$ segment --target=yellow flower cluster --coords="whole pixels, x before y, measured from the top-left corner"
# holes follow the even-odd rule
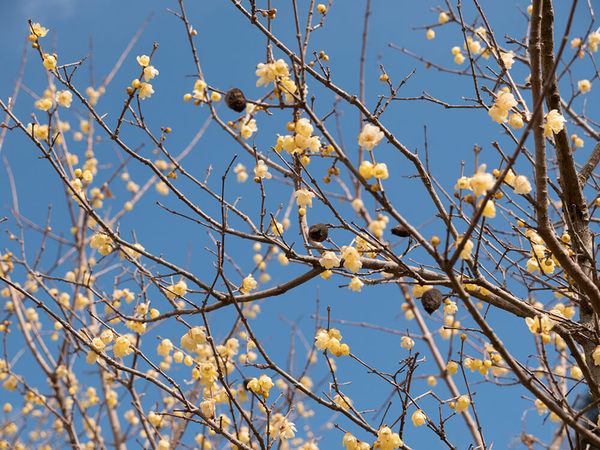
[[[546,121],[544,125],[544,135],[547,137],[552,136],[553,133],[556,134],[560,132],[564,127],[566,120],[555,108],[547,113],[546,118],[545,116]]]
[[[178,282],[167,287],[165,291],[165,295],[169,300],[173,300],[176,297],[182,297],[186,295],[187,291],[187,283],[183,279]]]
[[[264,398],[268,398],[270,394],[269,393],[270,389],[274,386],[274,384],[271,379],[271,378],[264,374],[262,374],[258,379],[254,378],[250,379],[247,383],[247,389]]]
[[[277,141],[275,148],[277,152],[284,150],[289,154],[294,154],[303,155],[308,148],[312,153],[316,153],[320,150],[321,146],[320,138],[316,135],[313,134],[314,128],[308,118],[301,118],[294,122],[288,123],[288,130],[294,131],[294,135],[279,135]]]
[[[384,425],[378,430],[377,436],[377,440],[374,442],[373,447],[374,449],[387,450],[392,450],[400,448],[404,446],[404,442],[399,437],[398,433],[394,433],[388,426]]]
[[[276,82],[277,86],[275,92],[278,97],[280,94],[280,90],[283,90],[286,102],[290,102],[294,99],[293,94],[295,94],[297,90],[296,83],[289,77],[289,68],[283,59],[280,59],[271,63],[259,63],[255,73],[259,78],[256,83],[256,86],[267,85],[272,82]]]
[[[349,355],[349,346],[346,344],[341,344],[342,337],[340,331],[334,328],[330,328],[328,331],[324,329],[320,329],[317,333],[315,337],[315,345],[318,350],[328,350],[336,356],[339,357],[345,355],[345,356]]]
[[[496,100],[493,106],[489,109],[488,113],[493,120],[498,123],[505,123],[508,119],[508,112],[518,104],[514,97],[510,92],[508,88],[503,88],[497,92],[496,96]]]
[[[253,277],[251,274],[244,278],[242,282],[242,286],[240,287],[240,291],[245,294],[247,294],[251,291],[257,288],[257,282]]]
[[[368,443],[360,441],[353,435],[351,433],[347,432],[344,436],[342,441],[342,445],[348,450],[370,450],[371,446]]]
[[[377,179],[388,179],[389,175],[386,163],[379,163],[373,164],[369,161],[363,160],[359,167],[359,172],[365,179],[369,179],[374,176]]]
[[[200,351],[200,346],[205,343],[207,339],[206,335],[205,328],[200,326],[193,327],[185,334],[180,338],[180,344],[182,348],[192,353]]]
[[[104,256],[110,254],[113,250],[112,243],[112,239],[107,235],[99,233],[95,233],[92,237],[90,241],[90,247],[95,248]]]

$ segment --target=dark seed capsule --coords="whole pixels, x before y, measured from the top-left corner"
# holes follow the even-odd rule
[[[327,224],[320,223],[312,225],[309,229],[308,235],[311,240],[317,242],[323,242],[328,236],[328,228]]]
[[[226,93],[225,98],[225,102],[229,108],[237,112],[241,112],[245,109],[246,105],[246,101],[245,97],[243,93],[240,89],[236,88],[232,88]]]
[[[402,225],[397,225],[391,229],[391,233],[397,236],[402,237],[406,237],[410,236],[410,232]]]
[[[431,315],[434,312],[439,308],[442,302],[442,294],[439,290],[435,288],[431,288],[423,293],[421,299],[422,305],[426,312]]]

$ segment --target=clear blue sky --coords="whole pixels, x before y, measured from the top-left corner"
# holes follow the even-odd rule
[[[107,75],[138,28],[152,12],[150,22],[97,106],[113,125],[125,96],[125,88],[140,72],[134,56],[149,53],[155,41],[159,46],[152,62],[161,73],[152,83],[156,93],[143,103],[146,119],[154,131],[169,125],[168,147],[176,153],[187,145],[208,117],[208,109],[182,102],[182,96],[192,88],[194,67],[182,23],[164,8],[178,9],[177,1],[116,1],[34,0],[14,2],[0,1],[0,95],[3,100],[11,95],[28,33],[28,17],[52,30],[42,42],[48,51],[53,45],[61,63],[76,61],[86,55],[91,56],[75,81],[83,91],[90,83],[89,62],[92,66],[96,86]],[[424,31],[410,28],[438,22],[434,2],[375,0],[369,26],[366,71],[367,105],[374,107],[377,95],[385,93],[384,84],[378,81],[380,62],[396,84],[413,70],[417,71],[398,95],[408,97],[421,95],[423,91],[450,103],[460,103],[462,97],[474,97],[471,79],[443,74],[387,46],[390,42],[454,69],[450,47],[462,44],[458,27],[436,28],[437,38],[427,41]],[[297,321],[305,338],[310,342],[314,332],[315,299],[319,296],[321,314],[330,305],[335,319],[368,323],[419,334],[415,324],[404,320],[400,312],[401,297],[396,287],[364,288],[362,294],[350,293],[338,278],[325,282],[319,278],[290,293],[262,302],[262,313],[255,322],[256,331],[285,367],[290,333],[289,321]],[[483,147],[479,160],[493,167],[499,161],[490,144],[496,140],[511,150],[511,143],[483,111],[461,110],[448,111],[426,102],[399,102],[388,109],[382,120],[407,148],[423,150],[424,128],[427,124],[431,170],[445,189],[451,192],[464,160],[466,175],[473,173],[473,144]],[[255,65],[265,59],[264,38],[227,2],[186,2],[188,17],[198,32],[196,42],[207,83],[224,91],[237,85],[252,99],[264,95],[265,87],[256,87]],[[120,224],[121,235],[128,237],[133,228],[139,241],[151,252],[167,256],[198,273],[211,270],[212,258],[204,247],[212,247],[204,229],[166,214],[154,203],[158,200],[178,208],[174,196],[160,197],[152,191]],[[52,230],[68,235],[70,227],[61,187],[48,165],[21,136],[10,132],[1,151],[16,177],[21,213],[34,222],[44,223],[49,203],[53,205]],[[325,29],[314,32],[311,49],[328,53],[334,81],[348,92],[358,93],[360,44],[365,2],[346,1],[333,4]],[[524,426],[521,413],[532,404],[520,398],[518,388],[473,384],[487,443],[503,449],[514,443]],[[433,216],[432,204],[425,199],[413,169],[388,145],[381,145],[376,154],[391,168],[386,190],[400,212],[417,225],[428,222],[425,234],[445,234]],[[218,188],[221,174],[235,153],[250,170],[253,160],[213,123],[183,164],[201,180],[210,164],[214,169],[210,185]],[[393,372],[407,351],[399,346],[400,337],[361,327],[339,326],[353,353],[384,371]],[[359,409],[379,410],[389,390],[349,359],[338,359],[340,382],[353,382],[344,388]],[[29,123],[34,101],[29,92],[41,95],[47,84],[39,57],[29,48],[23,83],[15,111],[22,120]],[[504,34],[519,39],[526,33],[526,22],[513,2],[490,2],[487,16],[504,44]],[[490,313],[501,337],[510,345],[529,335],[522,320],[516,320],[501,312]],[[270,121],[263,115],[258,120],[257,146],[264,149],[275,144],[275,133],[284,133],[283,124],[291,118],[282,114]],[[344,104],[341,130],[348,151],[355,156],[359,117],[351,107]],[[440,447],[434,434],[422,427],[417,429],[408,423],[403,440],[415,449]],[[293,21],[286,13],[290,2],[272,2],[280,10],[274,27],[289,47],[295,48]],[[259,194],[254,183],[239,184],[232,180],[227,187],[230,200],[242,195],[241,205],[252,211]],[[251,244],[231,240],[228,251],[245,272],[253,268]],[[471,439],[456,416],[446,425],[450,439],[463,449]],[[117,149],[110,140],[102,140],[95,148],[101,164],[118,164]],[[11,200],[4,164],[0,170],[0,218],[9,215]],[[316,110],[323,116],[331,109],[331,97],[313,82],[308,92],[317,96]],[[320,449],[339,448],[343,434],[333,430],[323,431]],[[118,198],[105,201],[105,209],[119,210],[127,194],[119,179],[113,189]],[[280,201],[286,208],[292,188],[288,187],[269,193],[273,212]],[[75,100],[71,109],[61,117],[75,129],[84,112]],[[269,271],[275,283],[289,279],[300,268],[281,270],[275,261]],[[218,209],[203,193],[189,187],[188,193],[212,214]],[[223,336],[231,323],[231,312],[219,312],[213,317]],[[433,366],[423,342],[414,348],[427,358],[418,375],[432,375]],[[332,221],[324,207],[317,205],[308,213],[314,222]],[[142,185],[149,173],[134,165],[127,166],[133,180]],[[535,432],[541,422],[534,409],[527,414],[527,432]],[[315,382],[323,378],[325,365],[322,359],[311,376]],[[528,72],[516,63],[512,76],[521,83]],[[340,417],[332,421],[373,442]],[[163,326],[152,332],[178,341],[179,334],[169,335],[170,330]],[[71,150],[83,159],[84,143],[70,142]],[[310,420],[311,430],[329,418],[316,410],[318,420]],[[416,381],[413,393],[417,395],[428,388],[422,379]],[[0,247],[17,251],[2,232]],[[438,409],[433,402],[424,401],[428,413],[435,417]],[[30,259],[40,239],[31,233]],[[223,107],[219,113],[229,121],[237,116]],[[140,134],[125,132],[135,147]],[[296,223],[289,232],[300,247]],[[468,22],[473,17],[471,4],[464,6]],[[16,232],[13,219],[0,227]],[[439,317],[428,321],[432,329],[440,328]],[[141,152],[150,158],[152,147],[148,142]],[[303,342],[296,338],[297,354],[303,355]],[[447,394],[440,382],[435,390],[444,398]],[[230,267],[232,280],[239,283],[241,279]],[[297,420],[299,435],[304,436],[303,423]],[[338,244],[345,245],[347,236],[340,234]],[[468,376],[475,383],[483,379],[478,375]],[[457,376],[461,393],[467,392]],[[157,398],[148,398],[146,408]],[[372,214],[374,205],[366,200]],[[18,370],[26,370],[25,361]]]

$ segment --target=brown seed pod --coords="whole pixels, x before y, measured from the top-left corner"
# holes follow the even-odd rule
[[[229,108],[237,112],[241,112],[245,109],[246,105],[246,101],[245,97],[243,93],[239,88],[233,88],[226,92],[225,98],[225,102]]]
[[[310,240],[317,242],[323,242],[328,236],[328,224],[318,223],[313,225],[309,228],[308,235]]]
[[[427,313],[431,315],[434,312],[439,308],[442,302],[443,297],[441,292],[436,288],[431,288],[422,294],[421,300],[423,307]]]
[[[397,236],[402,237],[406,237],[410,236],[410,232],[402,225],[397,225],[391,229],[391,233]]]

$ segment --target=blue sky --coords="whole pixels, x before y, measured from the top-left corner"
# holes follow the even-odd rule
[[[152,82],[156,93],[143,103],[146,119],[155,133],[163,125],[173,129],[166,142],[176,154],[189,143],[208,117],[208,109],[183,102],[182,96],[192,90],[195,69],[182,23],[164,8],[178,9],[177,1],[113,1],[38,0],[18,2],[0,1],[0,99],[11,96],[27,34],[28,17],[52,30],[43,41],[46,51],[53,47],[61,63],[73,62],[90,55],[75,81],[83,92],[90,83],[90,62],[96,87],[108,73],[140,25],[152,13],[149,23],[97,106],[113,125],[125,97],[125,89],[140,72],[134,56],[149,53],[155,41],[159,47],[152,61],[161,74]],[[367,47],[366,74],[367,106],[374,107],[377,95],[387,93],[378,78],[381,63],[396,84],[415,68],[416,72],[398,94],[404,97],[420,96],[423,91],[452,104],[474,96],[471,79],[441,73],[387,46],[392,42],[447,67],[455,68],[449,48],[462,42],[458,27],[436,28],[436,39],[426,40],[424,31],[410,28],[437,23],[436,3],[378,0],[373,3]],[[286,365],[290,336],[290,321],[298,323],[305,339],[310,342],[314,333],[315,300],[318,296],[321,315],[329,304],[336,319],[377,325],[419,334],[414,323],[404,320],[400,311],[401,297],[396,287],[371,287],[358,295],[338,286],[347,280],[318,278],[294,291],[262,302],[262,314],[256,319],[254,327],[281,364]],[[473,145],[484,148],[478,159],[492,167],[499,161],[490,143],[497,140],[510,154],[511,142],[483,111],[450,110],[425,102],[395,102],[381,118],[407,148],[423,153],[425,124],[427,129],[431,171],[450,193],[465,161],[465,175],[474,171]],[[264,39],[228,2],[186,2],[188,17],[198,32],[196,43],[207,83],[224,91],[236,85],[251,99],[265,94],[265,87],[256,87],[255,65],[265,60]],[[212,273],[213,259],[204,247],[213,247],[203,228],[165,213],[156,203],[157,199],[174,208],[180,207],[173,195],[161,198],[152,191],[120,223],[121,234],[129,239],[132,230],[149,252],[161,254],[198,273]],[[42,224],[52,203],[52,229],[67,235],[70,228],[62,189],[55,175],[27,141],[15,132],[9,133],[1,151],[13,170],[22,215]],[[313,33],[311,50],[327,52],[333,78],[347,92],[358,93],[359,54],[365,2],[334,2],[324,29]],[[488,444],[500,449],[514,443],[523,427],[522,413],[532,402],[521,399],[519,388],[477,384],[483,377],[468,374],[474,384],[479,414]],[[417,225],[426,224],[424,235],[445,234],[410,165],[388,145],[382,145],[375,154],[387,162],[391,175],[386,191],[400,212]],[[211,165],[210,186],[218,190],[221,174],[235,154],[251,170],[253,160],[213,123],[183,164],[200,180]],[[393,372],[407,351],[399,347],[399,337],[360,326],[339,326],[353,353],[384,371]],[[380,409],[389,391],[351,360],[337,359],[341,382],[353,382],[345,389],[360,410]],[[29,49],[24,76],[15,111],[24,122],[30,122],[34,101],[29,92],[40,95],[47,86],[46,76],[38,56]],[[513,2],[487,2],[488,17],[499,38],[507,35],[520,39],[526,32],[526,21]],[[507,313],[492,311],[489,318],[509,345],[529,335],[522,320],[510,317]],[[275,144],[275,133],[282,133],[290,115],[276,113],[275,118],[259,117],[256,144],[263,149]],[[243,186],[231,179],[227,186],[228,195],[257,218],[258,187],[250,180]],[[349,105],[343,105],[340,129],[348,152],[355,156],[359,117]],[[296,47],[288,3],[273,2],[279,10],[274,30],[291,49]],[[414,448],[437,448],[437,437],[423,427],[416,429],[407,424],[404,440]],[[253,269],[251,245],[231,238],[228,251],[245,272]],[[108,175],[119,160],[115,146],[103,137],[95,151]],[[309,94],[317,97],[315,109],[321,116],[331,110],[333,98],[315,83],[309,83]],[[9,214],[11,199],[4,165],[0,170],[0,218]],[[464,449],[469,438],[456,416],[446,425],[451,440]],[[292,190],[288,186],[268,191],[272,212],[280,202],[286,209]],[[274,261],[269,270],[274,282],[284,281],[301,272],[301,267],[280,268]],[[218,213],[218,206],[198,190],[187,184],[188,194],[210,213]],[[319,448],[338,448],[343,434],[334,430],[323,431]],[[213,318],[219,334],[224,337],[232,320],[232,311],[218,311]],[[105,202],[107,210],[119,210],[128,194],[119,179],[114,188],[117,198]],[[308,216],[316,222],[332,221],[325,207],[315,204]],[[76,103],[64,116],[74,129],[85,113]],[[150,173],[133,164],[126,168],[138,185],[144,183]],[[419,375],[432,375],[432,363],[423,343],[414,348],[426,357]],[[527,413],[527,432],[535,431],[541,421],[534,410]],[[35,254],[40,237],[28,230],[30,257]],[[144,139],[139,133],[125,129],[124,136],[135,146]],[[511,72],[515,80],[522,83],[528,72],[518,64]],[[84,143],[70,142],[70,151],[83,157]],[[178,340],[165,325],[151,333]],[[218,111],[225,120],[236,119],[235,113],[223,107]],[[312,376],[315,382],[325,375],[322,360]],[[330,417],[317,412],[318,421],[310,420],[312,430]],[[416,379],[414,393],[428,389],[423,379]],[[0,238],[0,248],[12,248],[4,233]],[[147,143],[139,152],[151,158],[152,146]],[[437,406],[427,400],[428,414],[437,415]],[[432,329],[440,328],[439,317],[427,321]],[[333,231],[341,246],[349,236]],[[0,226],[15,232],[13,219]],[[465,17],[474,17],[471,5],[465,5]],[[355,432],[343,418],[333,421]],[[295,338],[299,355],[304,351],[302,340]],[[238,284],[241,279],[230,266],[232,280]],[[518,348],[513,351],[525,357],[529,350]],[[294,239],[298,239],[296,223],[290,230]],[[348,205],[340,206],[346,214],[352,214]],[[166,309],[166,302],[156,298],[156,303]],[[303,435],[302,422],[298,420],[299,435]],[[440,396],[448,395],[439,383]],[[145,399],[147,408],[156,398]],[[365,201],[373,214],[373,202]],[[577,25],[585,24],[579,15]]]

